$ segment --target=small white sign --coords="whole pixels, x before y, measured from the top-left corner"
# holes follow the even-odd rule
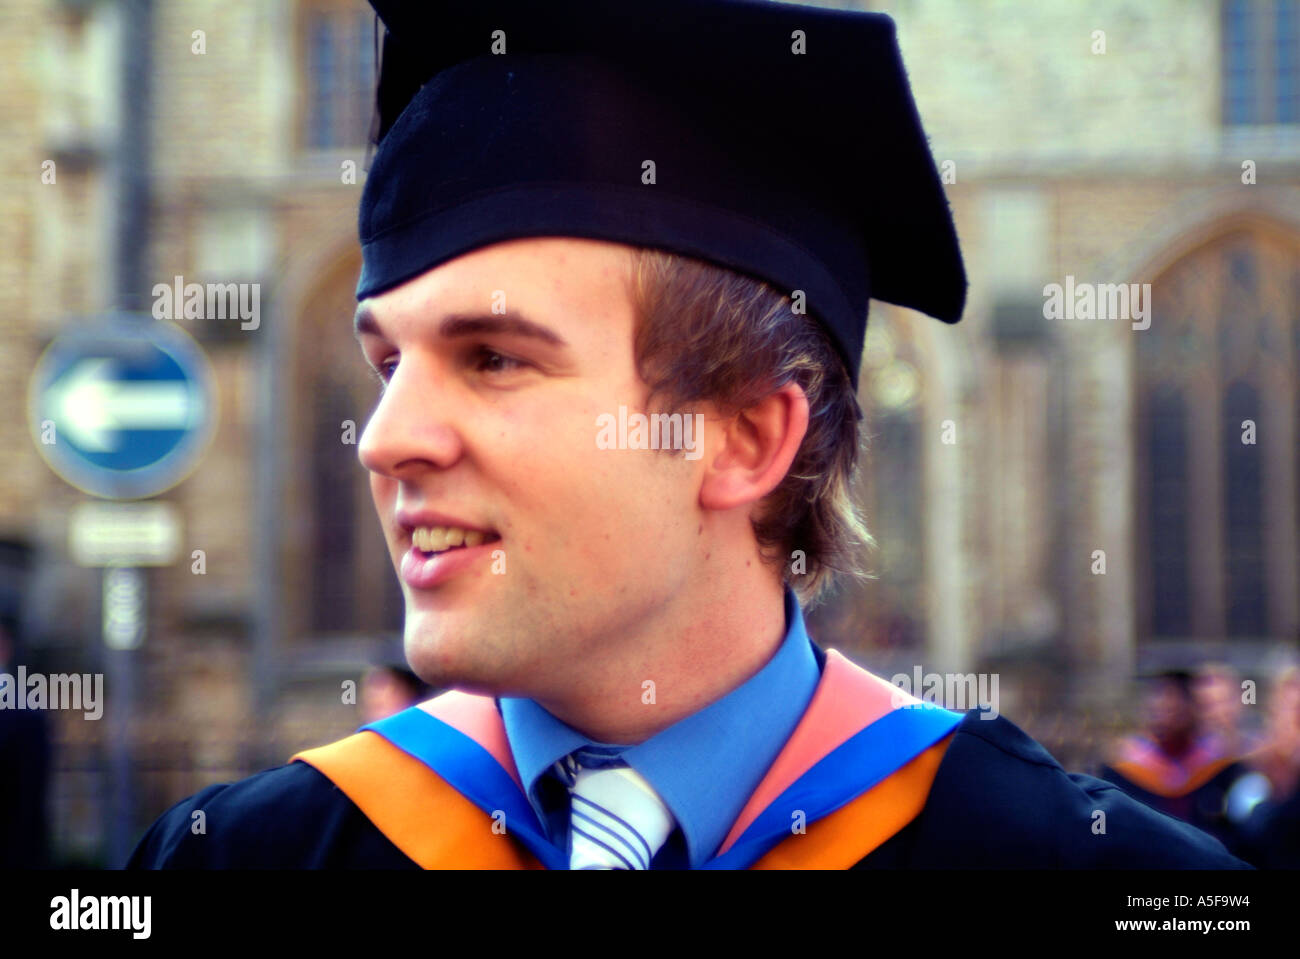
[[[126,503],[102,502],[83,502],[74,509],[69,521],[69,550],[75,562],[87,567],[171,565],[179,555],[180,539],[180,513],[172,503],[159,501]]]

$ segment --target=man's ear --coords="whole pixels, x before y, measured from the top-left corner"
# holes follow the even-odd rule
[[[777,487],[785,477],[796,455],[808,428],[809,404],[801,386],[791,381],[721,424],[715,452],[709,460],[700,490],[700,505],[705,509],[724,510],[757,502]]]

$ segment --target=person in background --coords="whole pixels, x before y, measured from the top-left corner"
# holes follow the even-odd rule
[[[1260,867],[1300,869],[1300,711],[1300,667],[1292,665],[1279,674],[1269,693],[1267,730],[1263,744],[1246,758],[1253,772],[1229,797],[1229,814],[1240,821],[1241,854]]]
[[[1250,764],[1268,779],[1270,799],[1280,801],[1296,793],[1300,780],[1300,667],[1293,665],[1283,670],[1274,682],[1269,699],[1266,732],[1262,742],[1248,757]]]
[[[1262,746],[1262,738],[1254,731],[1242,728],[1243,707],[1241,675],[1232,667],[1222,663],[1209,663],[1202,666],[1196,673],[1193,685],[1197,709],[1204,734],[1212,749],[1222,757],[1240,758]]]
[[[1193,674],[1184,670],[1169,670],[1149,678],[1142,700],[1142,731],[1119,739],[1098,775],[1111,782],[1139,801],[1163,813],[1189,823],[1219,838],[1230,850],[1235,850],[1241,838],[1226,814],[1226,798],[1231,787],[1249,771],[1237,755],[1225,754],[1227,739],[1211,734],[1198,702]]]
[[[0,709],[0,869],[43,868],[48,867],[48,822],[46,802],[51,750],[45,709]],[[0,684],[13,683],[18,659],[17,620],[9,615],[0,614]]]
[[[386,718],[423,701],[432,695],[432,689],[409,669],[403,666],[389,664],[371,667],[362,678],[360,702],[364,725]]]

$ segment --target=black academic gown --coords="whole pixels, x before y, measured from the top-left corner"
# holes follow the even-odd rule
[[[852,867],[858,869],[934,868],[1211,869],[1249,868],[1211,836],[1142,805],[1111,784],[1086,775],[1067,773],[1044,748],[1003,717],[987,721],[972,711],[957,726],[919,815]],[[303,761],[264,771],[232,785],[214,785],[172,807],[147,831],[132,856],[127,868],[271,868],[414,869],[418,865],[389,841],[332,781]],[[195,810],[203,810],[206,833],[197,836],[192,829]]]
[[[1239,830],[1228,818],[1225,811],[1227,794],[1238,780],[1250,771],[1241,762],[1228,762],[1193,788],[1176,795],[1161,794],[1144,788],[1111,765],[1103,765],[1099,772],[1101,779],[1114,784],[1139,802],[1174,818],[1188,823],[1220,840],[1232,853],[1243,854],[1245,846]]]

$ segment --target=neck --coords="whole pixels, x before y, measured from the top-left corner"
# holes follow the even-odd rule
[[[755,558],[749,566],[714,577],[695,579],[697,586],[633,637],[608,645],[611,650],[637,650],[636,657],[583,663],[583,680],[564,695],[535,696],[536,701],[562,721],[597,742],[636,745],[724,696],[758,673],[778,650],[786,634],[783,587],[771,571]]]
[[[1193,736],[1189,734],[1177,733],[1157,740],[1162,751],[1168,756],[1174,759],[1182,759],[1189,753],[1193,745]]]

